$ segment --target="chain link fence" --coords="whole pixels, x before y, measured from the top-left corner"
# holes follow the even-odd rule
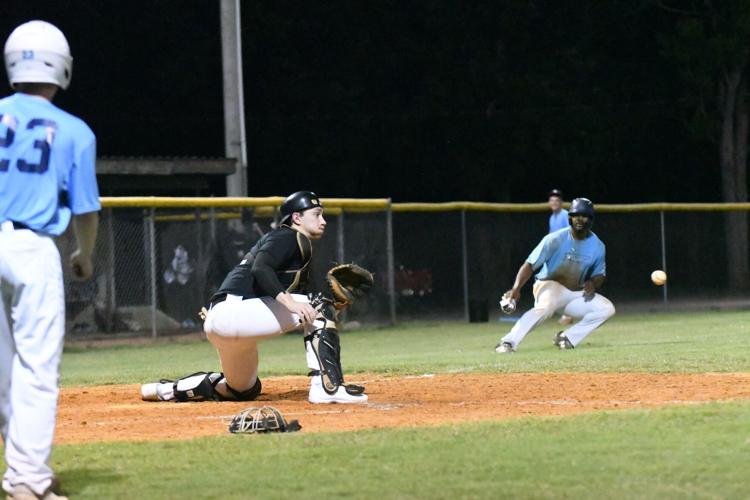
[[[510,288],[519,266],[546,233],[548,214],[544,205],[437,204],[390,204],[388,200],[325,200],[327,225],[325,237],[314,244],[311,291],[323,290],[325,272],[336,262],[355,262],[375,272],[376,285],[370,294],[346,313],[345,324],[391,324],[398,321],[460,319],[479,321],[495,320],[500,316],[496,305],[504,291]],[[155,336],[201,331],[198,312],[228,273],[260,237],[277,223],[280,199],[257,199],[232,206],[232,200],[175,199],[171,201],[114,199],[104,200],[92,279],[81,284],[66,274],[67,329],[72,337]],[[677,211],[645,207],[642,212],[601,206],[593,229],[606,244],[608,277],[601,292],[619,305],[641,302],[658,308],[668,300],[713,300],[730,295],[724,235],[724,212],[699,210]],[[667,267],[670,288],[653,286],[649,277],[652,270]],[[57,239],[64,260],[74,248],[71,231]],[[529,286],[525,288],[520,308],[531,307],[533,300]]]

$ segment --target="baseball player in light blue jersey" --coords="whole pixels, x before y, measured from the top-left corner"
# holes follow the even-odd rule
[[[548,196],[548,205],[551,211],[551,214],[549,218],[549,233],[552,233],[558,230],[566,228],[569,226],[568,217],[568,211],[562,208],[563,196],[562,192],[558,189],[552,189]]]
[[[615,314],[615,308],[610,301],[596,292],[604,281],[606,273],[605,256],[605,246],[591,230],[594,217],[594,206],[588,199],[578,198],[572,201],[569,213],[570,227],[556,231],[545,236],[519,269],[513,287],[503,295],[515,302],[519,299],[521,289],[533,274],[537,272],[533,292],[535,299],[534,307],[525,313],[496,347],[497,353],[509,353],[515,351],[520,343],[530,331],[557,312],[580,320],[554,337],[554,344],[560,349],[572,349],[594,330]]]
[[[548,195],[548,205],[551,211],[551,214],[549,218],[549,233],[552,233],[561,229],[569,228],[568,213],[562,206],[562,203],[564,199],[562,191],[558,189],[552,189]],[[573,319],[568,316],[563,314],[558,321],[561,325],[568,325],[572,323]]]
[[[52,100],[60,88],[67,89],[71,78],[72,60],[66,38],[54,25],[41,21],[32,21],[18,26],[10,35],[3,50],[10,84],[17,93],[0,100],[0,282],[2,294],[0,313],[0,429],[4,443],[7,468],[1,484],[9,499],[63,499],[55,492],[56,482],[48,464],[53,439],[58,396],[59,367],[63,344],[65,317],[63,277],[60,256],[52,237],[62,234],[72,219],[77,247],[70,260],[74,277],[87,280],[92,274],[92,254],[95,245],[100,205],[95,175],[95,135],[83,121],[53,105]]]

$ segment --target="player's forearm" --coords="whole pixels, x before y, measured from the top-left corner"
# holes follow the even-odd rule
[[[92,257],[95,246],[98,230],[98,225],[99,219],[98,212],[90,212],[82,214],[73,215],[73,227],[78,249],[81,255],[87,258]]]
[[[524,262],[524,264],[520,267],[516,276],[515,281],[513,285],[513,290],[519,292],[533,274],[533,268],[528,262]]]

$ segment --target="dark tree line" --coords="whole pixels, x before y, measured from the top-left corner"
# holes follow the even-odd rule
[[[448,0],[353,2],[282,1],[242,3],[251,195],[282,194],[305,186],[330,196],[389,196],[398,201],[443,201],[448,200],[539,201],[552,186],[602,202],[747,200],[747,63],[750,39],[750,5],[743,0],[532,0],[459,1]],[[222,156],[223,148],[220,42],[217,4],[202,0],[70,1],[4,1],[0,7],[0,25],[5,33],[20,22],[37,17],[57,23],[70,38],[75,58],[73,85],[59,102],[89,121],[98,134],[100,155],[153,156]],[[743,212],[727,215],[727,250],[736,286],[747,286],[747,218]]]

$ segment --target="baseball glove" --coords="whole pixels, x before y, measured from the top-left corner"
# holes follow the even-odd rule
[[[339,309],[349,306],[357,299],[363,296],[372,288],[374,281],[373,274],[367,270],[355,264],[344,264],[336,266],[329,270],[326,277],[332,292],[335,306]]]

